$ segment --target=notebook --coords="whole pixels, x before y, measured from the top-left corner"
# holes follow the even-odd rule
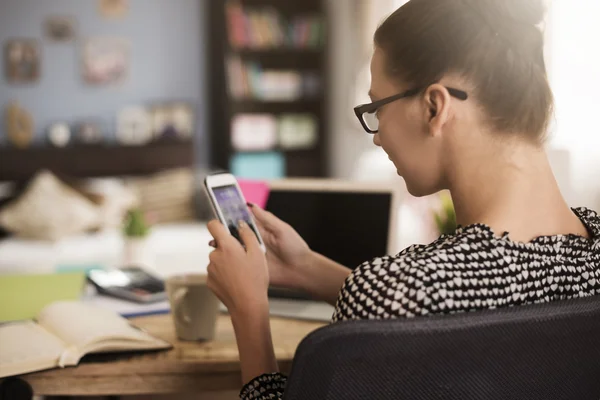
[[[35,318],[44,307],[57,301],[74,301],[79,299],[85,286],[86,278],[85,271],[51,274],[28,274],[0,275],[0,304],[9,306],[0,307],[0,322],[29,319]]]
[[[0,325],[0,378],[57,367],[75,366],[84,355],[92,353],[119,352],[166,349],[172,347],[169,343],[153,337],[145,332],[130,325],[128,321],[111,311],[77,302],[55,302],[46,307],[39,313],[35,322],[31,320]]]

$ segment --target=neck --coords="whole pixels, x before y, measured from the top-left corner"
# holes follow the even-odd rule
[[[513,145],[505,145],[495,144],[490,146],[487,151],[478,151],[462,160],[450,179],[450,188],[455,206],[458,223],[464,226],[479,223],[488,224],[497,235],[508,231],[513,240],[528,241],[537,236],[570,233],[584,234],[585,230],[564,200],[553,174],[545,151],[537,146],[513,143]]]

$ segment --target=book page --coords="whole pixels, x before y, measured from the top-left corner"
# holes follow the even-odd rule
[[[66,346],[61,340],[50,333],[42,327],[31,321],[0,325],[0,377],[8,376],[27,372],[40,369],[50,368],[56,366],[60,357]]]
[[[152,343],[158,341],[148,334],[131,326],[128,321],[112,311],[92,306],[79,302],[56,302],[44,308],[38,317],[38,322],[49,331],[53,333],[71,347],[75,347],[83,353],[89,345],[107,340],[115,339]]]

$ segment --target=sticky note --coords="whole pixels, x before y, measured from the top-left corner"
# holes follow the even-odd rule
[[[48,274],[32,274],[4,275],[0,276],[0,318],[0,322],[34,318],[47,305],[55,301],[70,300],[78,300],[82,293],[85,283],[86,276],[84,272],[76,272],[72,273]]]
[[[253,203],[257,205],[261,208],[265,208],[268,199],[269,193],[269,187],[267,183],[263,181],[243,180],[238,180],[240,187],[245,198],[247,202]]]
[[[282,153],[276,152],[267,152],[263,153],[239,153],[234,155],[230,161],[230,172],[239,179],[261,180],[280,179],[285,176],[285,159]]]

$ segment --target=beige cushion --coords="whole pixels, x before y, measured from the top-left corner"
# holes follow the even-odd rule
[[[5,207],[0,212],[0,225],[7,230],[16,234],[21,237],[46,240],[57,240],[70,235],[83,233],[98,227],[100,223],[100,213],[98,207],[79,193],[62,182],[51,173],[47,171],[42,171],[35,176],[22,195],[16,200]]]
[[[175,169],[159,173],[149,177],[141,178],[135,178],[128,181],[128,185],[133,189],[139,202],[139,206],[150,224],[176,222],[189,221],[194,219],[193,199],[194,185],[194,179],[192,169]]]
[[[99,227],[102,230],[120,229],[122,227],[127,211],[138,206],[138,200],[132,190],[126,186],[123,179],[110,177],[112,178],[91,178],[81,182],[78,188],[86,194],[91,194],[96,195],[99,199],[98,204],[101,215],[101,223]]]

